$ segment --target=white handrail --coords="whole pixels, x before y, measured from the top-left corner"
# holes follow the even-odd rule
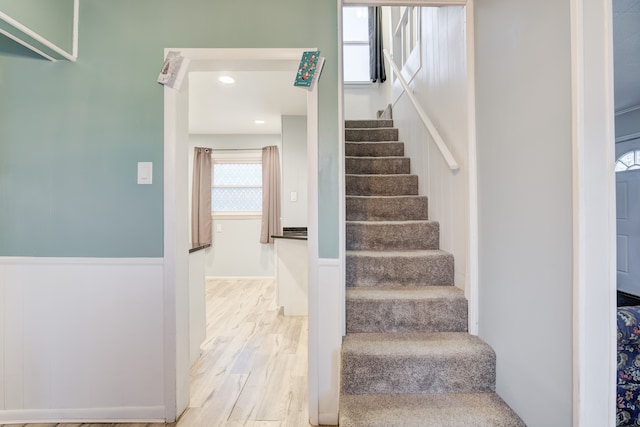
[[[403,77],[400,70],[387,50],[383,50],[383,52],[385,57],[389,62],[402,86],[412,103],[425,126],[426,127],[449,167],[453,171],[457,171],[459,167],[452,154],[435,126],[419,103],[406,81]]]

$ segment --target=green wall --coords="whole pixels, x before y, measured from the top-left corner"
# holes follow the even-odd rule
[[[68,52],[71,53],[73,44],[73,10],[74,0],[0,0],[0,11],[4,13]]]
[[[83,0],[80,5],[79,56],[77,63],[61,61],[55,63],[0,53],[0,256],[157,257],[163,255],[163,88],[155,82],[167,47],[261,48],[288,47],[318,47],[327,60],[320,83],[319,179],[320,256],[330,258],[338,255],[338,221],[337,2],[330,0],[274,0],[267,2],[243,0]],[[152,161],[154,165],[153,185],[136,185],[137,161]]]

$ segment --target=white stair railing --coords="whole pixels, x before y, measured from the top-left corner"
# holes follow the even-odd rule
[[[383,50],[384,56],[389,62],[396,76],[413,105],[421,119],[434,141],[445,161],[448,165],[451,171],[457,171],[459,167],[448,147],[433,123],[419,103],[406,81],[403,77],[401,71],[387,50]]]

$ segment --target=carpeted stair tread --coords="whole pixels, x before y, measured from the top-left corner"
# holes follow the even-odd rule
[[[404,156],[404,143],[395,141],[363,141],[359,142],[345,142],[345,155],[348,156],[371,157],[394,156]]]
[[[420,357],[425,356],[440,356],[455,353],[474,355],[485,354],[493,355],[494,353],[490,346],[476,336],[462,332],[418,332],[414,333],[400,333],[396,334],[378,333],[366,333],[346,335],[343,342],[343,355],[366,355],[387,357],[406,356]]]
[[[347,310],[346,327],[347,333],[380,332],[467,332],[467,301],[462,290],[453,286],[432,286],[430,287],[355,287],[347,288],[346,295],[346,304]]]
[[[418,195],[418,175],[396,174],[387,175],[379,174],[345,174],[346,191],[346,195],[380,196]]]
[[[387,119],[380,119],[376,120],[345,120],[345,128],[370,128],[385,127],[389,127],[387,128],[393,127],[393,120]]]
[[[449,394],[407,395],[342,395],[340,399],[340,415],[339,426],[344,427],[527,427],[524,423],[506,403],[495,393],[447,393]]]
[[[378,157],[369,157],[349,156],[345,158],[345,172],[348,174],[382,174],[386,175],[393,174],[410,174],[410,159],[407,157],[394,157],[390,156]]]
[[[408,333],[350,333],[345,336],[342,349],[342,394],[406,394],[468,392],[495,392],[495,354],[491,347],[475,336],[462,332],[412,332]]]
[[[401,196],[346,196],[346,221],[371,220],[428,220],[428,200],[427,196],[406,195]]]
[[[398,129],[389,127],[379,127],[375,128],[345,128],[345,141],[348,142],[373,141],[398,141]]]
[[[423,220],[409,220],[405,221],[346,221],[346,250],[387,250],[410,249],[439,249],[439,223],[435,221]]]
[[[445,251],[435,249],[431,250],[404,250],[384,251],[350,250],[346,251],[346,283],[348,287],[363,286],[434,286],[453,285],[454,279],[454,260],[453,255]]]

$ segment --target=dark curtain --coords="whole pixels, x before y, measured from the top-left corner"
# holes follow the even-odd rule
[[[372,82],[377,82],[381,83],[385,82],[386,78],[383,53],[382,22],[382,12],[381,7],[368,7],[369,39],[370,61],[370,78]]]

